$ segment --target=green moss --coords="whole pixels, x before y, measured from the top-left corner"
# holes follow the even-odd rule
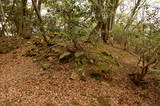
[[[79,76],[79,74],[75,72],[74,71],[71,75],[70,79],[74,80],[78,78]]]
[[[71,102],[70,100],[70,104],[71,104],[75,106],[79,106],[80,105],[76,100],[72,100]]]
[[[97,101],[99,102],[99,106],[111,106],[108,102],[107,100],[106,100],[102,97],[97,97]]]
[[[42,64],[41,68],[43,69],[41,70],[48,70],[49,69],[51,65],[49,64]]]
[[[7,53],[11,51],[12,49],[8,47],[2,47],[4,48],[0,48],[0,53]]]
[[[13,102],[7,101],[3,102],[5,103],[0,104],[0,106],[13,106],[12,103]]]

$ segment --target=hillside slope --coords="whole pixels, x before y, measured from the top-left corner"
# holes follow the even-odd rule
[[[106,47],[109,52],[116,58],[120,61],[122,67],[118,71],[111,82],[107,82],[103,83],[96,80],[92,78],[88,77],[86,81],[78,80],[80,79],[74,80],[70,80],[69,78],[72,72],[72,68],[67,64],[62,64],[57,61],[52,64],[52,68],[46,71],[41,70],[39,66],[33,61],[32,57],[28,57],[22,56],[26,51],[30,47],[26,46],[13,51],[6,54],[0,54],[0,106],[42,106],[70,106],[74,105],[87,106],[106,106],[110,104],[112,106],[129,106],[146,105],[144,106],[152,105],[156,106],[160,105],[160,97],[155,90],[155,85],[152,80],[148,78],[149,83],[142,87],[135,86],[129,78],[128,75],[130,73],[135,69],[136,61],[137,63],[137,58],[126,52],[120,49],[114,48],[110,46]]]

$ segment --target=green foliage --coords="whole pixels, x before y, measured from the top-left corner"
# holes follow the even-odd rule
[[[59,1],[48,0],[46,3],[45,1],[46,7],[49,7],[48,14],[45,16],[51,17],[46,19],[49,19],[49,21],[52,16],[54,21],[54,22],[59,24],[59,26],[58,26],[51,22],[52,23],[48,23],[49,26],[53,25],[51,26],[53,27],[49,29],[54,29],[55,27],[59,27],[61,31],[65,32],[64,36],[72,40],[74,40],[76,37],[76,35],[85,35],[89,32],[84,28],[87,24],[87,21],[83,21],[80,19],[89,15],[87,13],[86,15],[87,4],[86,6],[82,6],[84,5],[83,3],[84,1],[67,0]],[[63,28],[60,27],[63,26]],[[51,7],[53,8],[50,8]],[[50,15],[51,14],[53,15]]]

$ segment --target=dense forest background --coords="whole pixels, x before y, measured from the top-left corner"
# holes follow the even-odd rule
[[[6,55],[13,52],[13,55],[17,54],[23,57],[32,58],[33,63],[37,65],[42,72],[50,76],[54,73],[45,70],[63,70],[65,73],[65,69],[57,69],[56,67],[69,67],[69,75],[69,79],[74,80],[79,79],[83,81],[88,81],[88,76],[101,82],[102,85],[110,85],[107,83],[114,83],[118,85],[115,79],[128,78],[126,83],[132,83],[132,86],[141,87],[146,87],[151,86],[153,87],[146,92],[154,92],[156,96],[149,96],[152,98],[148,102],[145,98],[142,103],[136,102],[136,105],[146,103],[149,105],[154,104],[158,106],[159,101],[155,102],[160,96],[157,96],[160,89],[160,22],[160,0],[0,0],[0,57],[6,56],[4,59],[9,58]],[[101,106],[107,106],[114,103],[106,103],[104,99],[106,97],[95,97]],[[0,73],[4,62],[2,57],[2,62],[0,62]],[[7,103],[13,102],[10,98]],[[73,101],[73,104],[77,104],[77,101]],[[5,106],[5,102],[0,100]],[[147,93],[143,95],[151,95]],[[21,103],[16,101],[17,104]],[[117,102],[116,105],[120,105]],[[134,105],[132,102],[130,105]],[[52,104],[46,106],[52,106]],[[15,58],[19,57],[13,56]]]

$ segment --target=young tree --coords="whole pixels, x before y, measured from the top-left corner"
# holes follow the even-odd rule
[[[95,0],[90,0],[90,1],[92,4],[93,11],[95,14],[95,18],[97,22],[97,24],[93,30],[92,29],[91,35],[97,32],[100,32],[100,35],[103,41],[106,42],[107,42],[107,40],[109,36],[113,26],[113,24],[115,20],[115,16],[117,8],[119,4],[119,0],[99,0],[93,1]]]
[[[145,3],[145,0],[144,1],[142,0],[138,0],[135,4],[135,5],[132,10],[130,16],[129,15],[127,23],[124,28],[125,31],[129,29],[130,26],[134,20],[135,16],[138,12],[138,10],[141,8],[139,7]]]
[[[40,12],[34,0],[32,0],[32,3],[37,16],[40,22],[40,29],[42,33],[42,35],[44,39],[44,41],[48,44],[49,44],[48,40],[45,35],[44,25],[43,22],[42,18],[40,14]]]
[[[135,80],[137,84],[138,83],[144,80],[145,76],[147,75],[150,70],[150,69],[152,66],[160,61],[160,42],[159,44],[160,36],[160,30],[159,23],[160,25],[159,16],[158,14],[160,9],[156,8],[150,8],[148,7],[145,12],[146,12],[146,14],[145,19],[143,24],[142,22],[142,32],[140,32],[141,35],[139,40],[138,45],[139,48],[138,53],[140,57],[138,63],[137,62],[137,67],[139,67],[140,65],[141,69],[135,74],[134,78],[134,82]],[[144,26],[145,24],[145,28]]]

